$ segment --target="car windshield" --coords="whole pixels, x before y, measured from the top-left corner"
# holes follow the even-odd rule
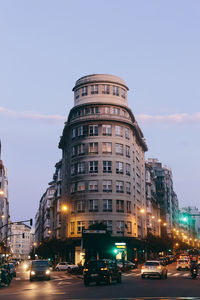
[[[89,263],[88,261],[87,267],[90,268],[101,268],[106,266],[104,261],[90,261]]]
[[[146,261],[145,266],[158,266],[160,264],[157,262],[147,262]]]
[[[32,267],[49,267],[49,265],[48,261],[36,261],[32,262]]]

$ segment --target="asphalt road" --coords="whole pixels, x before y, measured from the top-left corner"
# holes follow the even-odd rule
[[[104,299],[102,300],[111,299],[131,299],[135,298],[146,299],[167,299],[172,297],[176,297],[179,299],[187,299],[187,297],[194,297],[194,299],[200,299],[200,277],[195,280],[190,278],[189,272],[185,271],[176,271],[175,264],[168,266],[168,280],[154,279],[148,279],[142,280],[140,276],[140,270],[138,269],[128,273],[124,273],[122,279],[122,284],[113,283],[111,286],[103,285],[98,285],[93,284],[88,287],[84,287],[82,278],[66,274],[66,272],[52,272],[52,279],[49,281],[39,281],[29,282],[29,273],[24,271],[22,267],[18,267],[17,273],[17,277],[13,279],[9,287],[4,287],[0,288],[0,300],[20,300],[28,299],[32,300],[39,299],[46,299],[50,300],[57,299],[70,299],[74,300],[81,299]]]

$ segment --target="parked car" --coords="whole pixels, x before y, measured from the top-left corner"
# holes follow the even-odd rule
[[[167,279],[167,271],[166,267],[162,265],[160,261],[146,261],[144,265],[142,266],[141,271],[141,278],[144,279],[146,277],[158,276],[159,277],[162,279]]]
[[[50,267],[48,261],[44,260],[34,260],[36,261],[32,261],[30,268],[30,281],[33,281],[35,279],[45,279],[50,280]]]
[[[134,263],[130,261],[126,260],[124,262],[124,268],[129,269],[133,269],[137,268],[137,265]],[[117,260],[117,265],[119,268],[123,268],[123,260],[119,259],[121,260]]]
[[[183,259],[179,259],[177,262],[177,264],[176,269],[179,270],[189,270],[190,268],[190,264],[189,260]]]
[[[121,283],[121,271],[118,267],[115,261],[104,259],[100,260],[92,260],[88,262],[85,266],[83,270],[84,282],[85,286],[89,286],[90,282],[94,282],[98,284],[101,282],[105,282],[107,285],[111,284],[113,280],[118,281],[116,282]]]
[[[57,264],[55,268],[56,271],[60,271],[69,270],[76,268],[78,268],[78,266],[70,262],[61,262]]]

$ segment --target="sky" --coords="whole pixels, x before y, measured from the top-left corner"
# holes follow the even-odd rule
[[[200,69],[200,1],[170,0],[163,1],[155,0],[83,0],[69,1],[63,0],[17,0],[0,0],[0,138],[2,142],[2,159],[8,170],[10,212],[12,221],[34,218],[41,198],[53,176],[55,163],[61,159],[61,151],[58,147],[60,137],[69,112],[73,105],[73,96],[72,89],[77,79],[87,74],[106,73],[123,77],[129,88],[128,102],[145,136],[149,150],[146,154],[146,158],[151,157],[157,158],[173,170],[174,189],[178,196],[180,206],[195,205],[200,208],[199,197],[200,161],[199,157],[200,141],[199,135],[200,125],[200,91],[199,87]]]

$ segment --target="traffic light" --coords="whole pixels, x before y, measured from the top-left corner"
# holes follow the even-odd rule
[[[187,214],[182,214],[180,217],[180,222],[186,224],[190,223],[189,222],[189,215]]]
[[[22,238],[25,238],[25,233],[22,233]]]
[[[30,222],[30,226],[34,225],[33,224],[33,219],[31,217]]]
[[[116,254],[116,256],[119,252],[120,251],[116,248],[113,249],[114,254]]]

